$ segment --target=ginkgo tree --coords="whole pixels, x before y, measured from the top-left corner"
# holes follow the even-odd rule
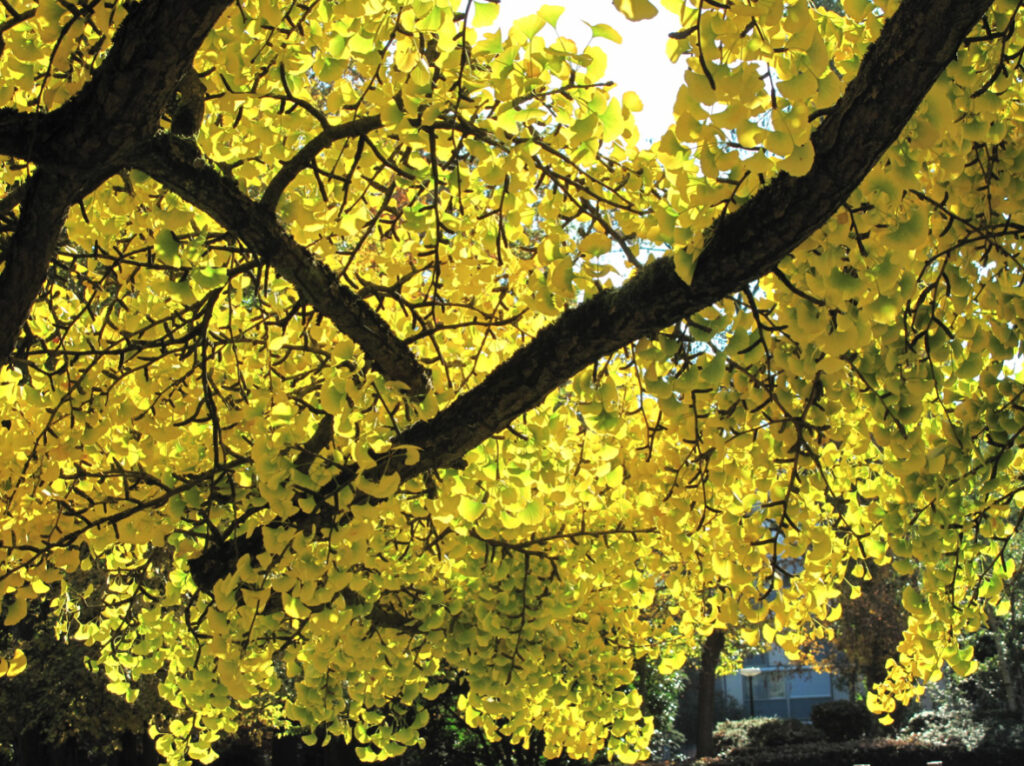
[[[110,689],[131,701],[150,675],[176,713],[150,726],[166,761],[213,760],[216,739],[245,719],[302,729],[310,742],[344,736],[372,760],[418,745],[429,702],[457,679],[461,714],[488,737],[524,743],[541,730],[547,753],[639,760],[652,730],[632,681],[639,659],[671,672],[696,655],[713,630],[736,630],[746,642],[773,641],[790,652],[829,634],[838,597],[853,592],[872,566],[891,566],[906,579],[907,631],[870,703],[883,716],[946,672],[973,669],[963,636],[984,624],[1014,566],[1005,546],[1019,523],[1024,400],[1019,323],[1024,311],[1024,93],[1020,4],[1015,0],[845,0],[840,8],[799,0],[667,0],[666,55],[680,62],[674,122],[653,146],[638,140],[636,95],[612,96],[598,45],[559,36],[557,5],[489,33],[497,4],[470,0],[0,0],[0,455],[3,623],[14,625],[42,598],[64,634],[97,646]],[[648,0],[615,0],[626,24],[654,13]],[[15,674],[31,659],[14,651],[0,669]],[[616,40],[620,32],[595,24],[592,37]]]

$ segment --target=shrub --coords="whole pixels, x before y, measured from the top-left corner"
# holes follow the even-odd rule
[[[750,747],[760,749],[823,741],[823,734],[814,727],[795,719],[771,719],[765,723],[751,731]]]
[[[821,732],[811,726],[794,719],[762,718],[750,718],[730,721],[723,721],[716,726],[714,737],[716,752],[726,753],[744,749],[760,749],[820,741],[823,739]]]
[[[959,745],[968,750],[973,750],[980,744],[985,735],[985,726],[976,720],[971,709],[955,700],[943,701],[936,709],[922,711],[912,716],[902,730],[903,736],[911,736],[922,743],[936,745]]]
[[[1012,749],[1024,752],[1024,723],[1017,718],[1015,714],[1006,711],[999,715],[990,715],[985,719],[986,731],[979,748],[995,748]]]
[[[814,726],[823,733],[829,741],[836,742],[862,738],[873,731],[877,725],[874,717],[863,704],[845,700],[837,700],[820,704],[811,709],[811,719]]]
[[[752,717],[750,718],[721,721],[716,725],[713,736],[714,747],[716,753],[727,753],[750,746],[751,731],[762,725],[778,719],[767,717]]]
[[[699,761],[704,766],[842,766],[865,763],[875,766],[923,766],[931,761],[941,761],[946,766],[1018,766],[1024,755],[1022,750],[986,748],[971,752],[959,747],[928,745],[914,740],[866,739],[837,743],[821,742],[787,745],[770,749],[738,751],[732,755]]]

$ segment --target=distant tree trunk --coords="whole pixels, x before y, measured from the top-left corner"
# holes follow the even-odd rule
[[[706,639],[703,647],[698,682],[698,713],[696,753],[697,757],[714,756],[713,735],[715,720],[715,686],[716,672],[725,642],[725,631],[717,628]]]
[[[1000,628],[1000,618],[996,616],[995,610],[989,605],[986,610],[989,620],[989,627],[997,648],[997,667],[1006,698],[1006,710],[1013,714],[1015,718],[1020,718],[1021,706],[1017,691],[1017,686],[1010,658],[1010,650],[1006,639],[1007,631]]]

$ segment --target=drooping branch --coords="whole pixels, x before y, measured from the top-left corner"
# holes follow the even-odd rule
[[[406,345],[376,313],[338,280],[332,272],[292,238],[277,221],[273,211],[245,195],[234,180],[223,175],[204,158],[194,143],[173,135],[163,134],[153,139],[131,158],[130,163],[212,216],[228,231],[240,237],[249,248],[295,287],[301,298],[333,323],[360,346],[372,366],[390,379],[405,383],[413,394],[422,395],[428,388],[428,375]]]
[[[393,472],[405,480],[429,470],[454,466],[470,450],[511,424],[579,371],[637,339],[649,336],[715,303],[771,272],[787,255],[834,214],[891,145],[972,28],[990,5],[992,0],[905,0],[865,57],[858,74],[812,136],[816,156],[809,173],[797,179],[781,173],[744,206],[723,218],[701,252],[691,285],[685,285],[676,274],[670,256],[649,263],[621,287],[599,293],[558,318],[472,389],[432,419],[415,425],[393,439],[393,449],[378,458],[378,466],[366,475],[371,481]],[[222,575],[231,570],[222,550],[210,550],[195,563],[208,580],[215,570]],[[322,501],[350,483],[358,471],[346,465],[318,492]],[[406,446],[419,449],[420,461],[410,466],[405,463]],[[260,545],[254,538],[232,544],[247,553]],[[303,514],[297,514],[288,523],[304,524]]]

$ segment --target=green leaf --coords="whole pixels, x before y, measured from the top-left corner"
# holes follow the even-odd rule
[[[167,265],[180,268],[181,262],[178,255],[180,244],[170,229],[162,229],[155,237],[155,246],[156,253],[160,260]]]
[[[615,43],[622,44],[622,38],[620,33],[608,24],[600,23],[602,24],[589,25],[594,38],[601,38],[610,40]]]
[[[285,614],[293,619],[301,619],[310,614],[310,610],[293,595],[288,595],[282,599],[282,604]]]
[[[490,26],[495,22],[499,14],[500,7],[497,3],[491,2],[475,2],[474,7],[473,26],[478,28]]]
[[[210,290],[218,288],[225,284],[228,279],[228,272],[226,268],[220,267],[205,267],[197,269],[192,269],[191,276],[192,281],[205,290]]]
[[[461,517],[469,523],[473,523],[482,516],[486,508],[486,503],[464,496],[459,500],[458,512]]]
[[[517,20],[513,24],[510,33],[522,33],[529,39],[534,38],[545,25],[545,20],[538,15],[534,14]]]
[[[680,249],[673,252],[673,260],[676,274],[685,284],[689,285],[692,281],[695,265],[695,259],[692,253],[686,250]]]
[[[376,39],[364,37],[360,35],[356,35],[349,40],[348,50],[352,52],[365,55],[373,51],[377,46]]]
[[[380,115],[382,123],[385,127],[393,127],[399,124],[404,116],[400,107],[393,101],[389,101],[382,107]]]
[[[543,519],[545,515],[543,506],[538,501],[529,501],[522,509],[519,514],[519,520],[524,524],[533,526],[539,524]]]
[[[561,6],[549,5],[543,5],[536,14],[552,27],[556,27],[558,21],[565,9]]]
[[[902,593],[901,601],[904,608],[907,612],[915,616],[920,617],[928,612],[928,605],[926,601],[918,590],[912,586],[908,585],[904,589]]]

